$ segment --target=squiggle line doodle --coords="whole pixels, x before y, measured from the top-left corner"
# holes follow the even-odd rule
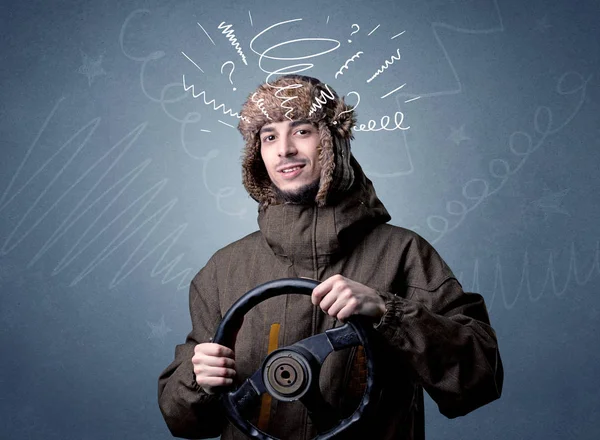
[[[225,25],[224,21],[219,24],[218,29],[223,29],[222,32],[228,39],[233,47],[235,47],[237,52],[241,57],[244,64],[248,65],[246,58],[236,38],[233,30],[230,30],[232,26],[231,24]]]
[[[237,112],[233,112],[232,109],[225,109],[225,105],[223,103],[217,106],[214,98],[209,101],[206,100],[206,92],[203,90],[196,95],[195,89],[193,84],[189,85],[190,86],[186,85],[185,74],[183,76],[183,87],[186,92],[191,89],[193,98],[197,98],[201,96],[205,105],[211,105],[215,111],[221,109],[222,113],[230,116],[245,120],[246,122],[250,122],[247,118],[240,116]]]
[[[95,118],[78,130],[5,202],[9,193],[59,105],[65,98],[61,98],[55,105],[34,140],[0,200],[0,213],[27,188],[36,176],[40,174],[56,157],[79,137],[85,133],[84,139],[52,179],[45,186],[43,190],[29,207],[13,230],[6,239],[0,251],[0,255],[6,255],[17,247],[58,205],[63,200],[73,200],[66,198],[99,164],[117,152],[118,154],[88,191],[78,202],[37,252],[27,266],[32,267],[61,237],[66,236],[70,229],[89,211],[110,193],[123,186],[105,206],[53,270],[52,275],[58,274],[67,267],[140,200],[152,193],[151,197],[108,245],[71,281],[71,286],[75,285],[94,269],[97,265],[115,251],[138,230],[157,215],[153,215],[111,249],[106,250],[115,243],[146,209],[166,184],[167,179],[158,182],[119,213],[111,220],[73,256],[71,255],[91,230],[151,163],[151,159],[145,160],[114,183],[84,209],[83,205],[90,196],[101,184],[122,159],[144,130],[147,124],[143,123],[126,135],[98,159],[69,186],[43,214],[39,215],[33,225],[11,244],[11,242],[25,221],[67,168],[81,152],[92,136],[100,123],[100,118]],[[177,203],[177,199],[173,199],[156,212],[165,211],[140,244],[129,256],[127,260],[117,272],[109,287],[115,287],[167,240],[171,240],[153,269],[151,275],[153,277],[166,271],[162,281],[162,285],[179,278],[178,290],[186,288],[189,284],[185,281],[192,269],[187,268],[174,275],[170,275],[183,256],[181,255],[160,267],[165,257],[187,226],[182,224],[151,250],[124,275],[120,275],[140,247],[152,234],[172,207]]]
[[[387,127],[390,121],[390,117],[386,115],[381,118],[380,122],[381,128],[376,128],[376,120],[369,120],[366,126],[364,124],[360,124],[359,127],[354,126],[353,130],[366,132],[367,131],[379,131],[383,130],[388,131],[392,131],[397,129],[404,130],[408,130],[411,126],[401,127],[404,119],[404,114],[401,112],[395,112],[394,117],[394,127],[389,129]],[[397,119],[400,114],[400,120]]]
[[[310,117],[317,109],[321,109],[322,107],[327,101],[329,99],[334,100],[335,96],[326,83],[325,87],[329,93],[328,95],[324,90],[321,90],[320,95],[315,97],[315,102],[312,103],[310,108],[309,115]]]
[[[391,56],[390,61],[386,60],[384,64],[365,82],[369,83],[392,65],[393,65],[395,61],[400,61],[401,57],[398,47],[397,52],[398,58],[393,55]]]
[[[261,98],[257,100],[256,101],[255,97],[257,93],[256,91],[252,96],[252,100],[257,106],[260,110],[267,118],[267,119],[271,120],[271,119],[263,104],[264,98]]]
[[[172,83],[165,85],[161,91],[159,98],[151,96],[146,89],[144,80],[145,76],[146,66],[151,62],[157,61],[164,57],[165,53],[161,51],[156,51],[142,57],[136,57],[126,51],[124,45],[125,32],[134,16],[141,14],[149,14],[150,10],[140,9],[134,11],[125,19],[120,32],[119,41],[122,53],[129,59],[142,63],[140,71],[140,86],[143,93],[150,101],[160,104],[163,111],[168,117],[180,125],[180,135],[182,148],[189,157],[199,160],[203,160],[204,158],[193,154],[187,146],[184,137],[187,125],[192,124],[197,124],[201,119],[201,114],[197,112],[189,112],[181,119],[167,109],[166,104],[171,104],[182,101],[189,97],[189,92],[185,92],[176,98],[166,99],[167,92],[172,88],[181,89],[183,83]],[[243,217],[247,209],[242,208],[236,212],[221,209],[221,199],[217,198],[217,204],[218,210],[226,215]],[[207,192],[216,197],[214,192],[206,185]],[[230,191],[225,193],[233,195]]]
[[[335,77],[337,80],[338,75],[343,75],[343,71],[346,70],[348,70],[348,63],[355,60],[356,58],[360,58],[360,54],[364,54],[363,53],[362,51],[359,51],[344,63],[344,65],[336,72]]]
[[[486,179],[480,178],[471,179],[463,185],[462,194],[464,198],[476,201],[470,208],[460,200],[452,200],[446,203],[446,210],[448,214],[459,217],[458,221],[453,227],[449,227],[449,222],[446,217],[438,215],[430,215],[425,219],[430,230],[440,234],[429,241],[434,244],[448,233],[456,229],[465,219],[468,213],[473,211],[487,198],[501,190],[509,179],[521,169],[531,155],[543,145],[547,137],[558,132],[571,122],[581,109],[587,95],[587,84],[592,78],[592,74],[587,78],[576,72],[567,72],[560,77],[556,86],[556,92],[562,96],[580,93],[579,99],[574,110],[563,123],[553,128],[553,113],[551,109],[545,106],[538,106],[535,111],[533,121],[534,131],[542,136],[534,146],[532,135],[523,131],[515,131],[509,137],[509,149],[514,155],[522,158],[515,168],[511,169],[507,159],[494,159],[489,162],[489,171],[493,178],[500,179],[500,184],[493,190],[489,191],[489,183]],[[569,77],[575,77],[580,83],[568,90],[564,84]],[[477,195],[469,194],[475,185],[480,185],[482,191]],[[519,139],[523,141],[524,146],[519,147],[517,143]],[[434,221],[440,222],[442,227],[435,227]],[[417,231],[421,228],[414,225],[411,229]]]
[[[518,290],[516,295],[512,301],[508,301],[504,286],[502,271],[502,266],[498,256],[495,266],[495,271],[494,288],[491,299],[486,301],[490,314],[499,290],[502,298],[502,302],[506,310],[511,310],[516,304],[522,294],[525,285],[530,303],[540,301],[550,282],[552,288],[552,292],[556,297],[560,297],[564,295],[570,285],[573,277],[577,286],[581,287],[589,283],[589,282],[595,270],[600,275],[600,241],[597,241],[596,248],[592,265],[588,273],[584,278],[580,276],[577,264],[575,245],[572,241],[571,248],[569,266],[567,276],[562,288],[558,290],[556,280],[556,272],[553,253],[550,253],[548,259],[548,265],[543,285],[537,295],[533,296],[531,285],[529,271],[530,264],[528,250],[524,254],[521,278]],[[476,292],[481,292],[479,270],[479,259],[475,259],[472,286],[470,290]],[[459,279],[462,278],[459,274]]]
[[[301,17],[300,19],[296,19],[288,20],[274,24],[261,31],[253,37],[250,43],[250,48],[255,54],[259,55],[259,68],[264,72],[268,74],[264,84],[268,84],[272,75],[283,74],[293,74],[302,72],[311,69],[314,65],[310,63],[304,63],[288,66],[272,71],[263,69],[263,59],[281,60],[286,61],[308,59],[323,55],[333,51],[340,47],[340,43],[338,40],[323,38],[304,38],[285,41],[272,46],[266,49],[262,52],[258,52],[254,48],[255,41],[266,32],[278,26],[297,21],[302,21]],[[277,57],[266,55],[271,51],[279,47],[290,44],[304,41],[328,41],[336,43],[336,47],[314,54],[308,55],[301,57]],[[291,120],[289,114],[293,109],[284,105],[289,101],[297,98],[297,96],[293,96],[286,99],[281,103],[281,107],[287,109],[286,117]],[[281,99],[284,98],[277,94],[286,89],[301,87],[301,83],[294,87],[292,85],[280,88],[274,87],[279,89],[275,95]],[[298,67],[301,69],[292,70]]]
[[[275,96],[282,101],[279,106],[287,110],[285,115],[291,122],[292,118],[289,114],[293,112],[294,108],[286,105],[288,102],[298,98],[297,96],[293,96],[287,97],[279,94],[288,89],[300,88],[304,85],[297,83],[295,84],[291,84],[287,86],[275,86],[268,84],[271,88],[277,89]]]
[[[284,21],[274,24],[266,28],[254,36],[250,43],[250,48],[255,54],[259,55],[259,68],[264,72],[269,74],[265,82],[269,82],[272,75],[285,74],[293,74],[302,72],[311,69],[315,65],[310,63],[303,63],[284,67],[274,71],[266,70],[262,67],[263,58],[275,60],[290,61],[308,59],[320,56],[334,51],[340,47],[340,43],[338,40],[325,38],[304,38],[285,41],[272,46],[266,49],[262,52],[259,52],[254,49],[254,41],[266,32],[278,26],[297,21],[302,21],[302,18]],[[293,43],[302,42],[305,41],[327,41],[336,43],[336,46],[327,50],[314,54],[308,55],[301,57],[273,57],[266,54],[278,47]],[[290,70],[298,67],[302,68],[298,70]]]

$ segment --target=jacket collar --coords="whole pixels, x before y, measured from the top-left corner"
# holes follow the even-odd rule
[[[370,230],[378,224],[385,223],[392,218],[377,196],[372,183],[364,174],[358,162],[352,157],[351,162],[355,172],[355,180],[352,187],[330,205],[319,207],[313,205],[272,204],[259,211],[258,222],[261,232],[275,255],[307,270],[317,271],[316,263],[320,266],[336,260],[345,250],[350,249]]]

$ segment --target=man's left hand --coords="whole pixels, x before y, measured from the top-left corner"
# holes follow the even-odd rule
[[[357,314],[371,317],[376,320],[379,320],[385,312],[385,302],[377,293],[374,289],[357,282],[349,279],[338,274],[330,277],[313,289],[311,297],[312,303],[319,306],[327,314],[343,322],[351,316]]]

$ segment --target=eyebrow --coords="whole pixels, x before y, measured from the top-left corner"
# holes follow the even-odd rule
[[[313,123],[307,119],[301,119],[299,120],[295,120],[290,122],[289,124],[289,128],[293,128],[300,125],[308,124],[313,125]],[[263,126],[259,131],[259,135],[265,132],[273,132],[276,130],[272,127],[268,127]]]

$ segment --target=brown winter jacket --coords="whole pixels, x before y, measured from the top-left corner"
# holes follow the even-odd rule
[[[322,281],[337,273],[373,288],[385,300],[386,312],[375,328],[386,346],[383,363],[384,388],[375,418],[350,434],[350,438],[424,440],[423,388],[427,391],[444,415],[450,418],[461,416],[500,397],[503,381],[503,369],[496,340],[482,296],[476,293],[465,293],[450,269],[430,244],[416,233],[387,223],[391,217],[377,197],[371,182],[354,161],[357,177],[349,193],[334,206],[271,205],[258,213],[259,230],[217,251],[191,282],[189,300],[192,328],[184,344],[177,345],[173,362],[160,374],[158,385],[159,406],[170,431],[176,437],[209,438],[221,435],[222,440],[247,438],[224,418],[218,397],[206,394],[195,382],[192,361],[195,345],[211,339],[223,315],[238,298],[251,289],[270,280],[289,277],[307,277]],[[280,323],[278,346],[282,347],[340,324],[313,305],[307,295],[284,295],[264,301],[246,315],[235,345],[237,377],[242,381],[258,369],[268,350],[270,329],[273,324]],[[321,370],[320,383],[324,395],[330,403],[357,408],[357,394],[349,384],[357,351],[353,348],[331,353]],[[300,402],[284,403],[272,399],[267,433],[281,439],[310,439],[318,434]]]

